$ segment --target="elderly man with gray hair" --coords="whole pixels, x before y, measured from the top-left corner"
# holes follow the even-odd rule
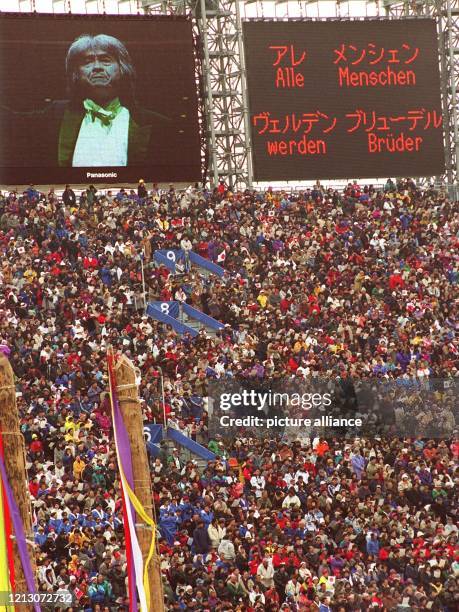
[[[119,39],[107,34],[82,34],[72,42],[67,52],[65,64],[67,87],[67,99],[48,101],[44,109],[28,112],[18,112],[2,107],[3,111],[9,111],[9,121],[19,121],[17,129],[28,132],[30,141],[28,149],[29,163],[35,166],[86,167],[110,168],[114,167],[163,165],[167,166],[177,164],[177,147],[173,137],[179,133],[172,120],[160,114],[139,106],[136,97],[136,72],[127,48]]]
[[[66,70],[70,102],[63,115],[59,137],[59,165],[70,165],[76,167],[97,167],[125,166],[148,161],[153,124],[166,118],[138,107],[135,95],[135,70],[128,51],[122,42],[116,38],[105,34],[92,35],[86,34],[77,38],[69,48],[66,60]]]

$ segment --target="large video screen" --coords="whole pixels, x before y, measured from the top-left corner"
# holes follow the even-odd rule
[[[0,180],[3,184],[20,183],[73,183],[136,181],[142,178],[147,181],[193,181],[201,179],[201,161],[192,23],[187,18],[157,17],[1,14],[0,19]]]
[[[248,21],[243,24],[248,85],[254,176],[257,181],[340,178],[372,178],[394,176],[434,176],[444,172],[444,157],[438,50],[435,20],[426,19],[405,20],[341,21]]]

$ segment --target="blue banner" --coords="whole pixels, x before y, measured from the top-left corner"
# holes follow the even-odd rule
[[[161,302],[151,302],[148,304],[159,310],[164,314],[172,317],[178,320],[179,316],[179,303],[176,301],[167,301]]]
[[[212,273],[220,277],[224,275],[225,270],[220,266],[192,251],[189,254],[189,258],[192,263],[207,270]]]
[[[158,443],[162,440],[163,436],[163,427],[161,424],[149,423],[144,426],[144,433],[147,442],[154,444]]]
[[[147,450],[150,455],[156,458],[160,457],[160,450],[161,452],[160,446],[147,441],[146,444]]]
[[[154,258],[154,261],[161,265],[164,265],[171,273],[176,274],[176,269],[175,260],[172,260],[164,255],[163,253],[159,251],[155,251],[153,258]]]
[[[184,261],[185,255],[185,251],[182,249],[159,249],[154,252],[161,254],[169,260],[175,263]]]
[[[210,461],[214,460],[216,456],[213,452],[200,444],[189,438],[174,428],[170,427],[166,431],[167,438],[184,447],[194,454],[205,460]],[[160,448],[159,443],[163,438],[163,426],[160,424],[148,424],[144,426],[144,433],[147,439],[146,444],[148,452],[154,457],[158,457],[161,449]]]
[[[216,459],[216,455],[211,451],[183,434],[175,428],[169,427],[167,430],[167,437],[175,442],[188,449],[192,453],[207,461],[212,461]]]
[[[172,273],[183,272],[189,267],[190,262],[195,265],[204,269],[220,277],[224,276],[225,270],[220,266],[192,251],[188,252],[188,258],[184,249],[160,249],[155,251],[154,256],[155,261],[167,267]]]
[[[147,307],[147,315],[151,317],[156,320],[169,325],[179,334],[183,335],[188,333],[193,337],[198,336],[198,331],[194,330],[193,328],[181,323],[176,319],[170,315],[166,314],[159,309],[150,304]]]
[[[161,257],[165,258],[169,263],[169,265],[174,265],[175,269],[175,272],[181,272],[185,271],[186,261],[185,251],[182,249],[160,249],[155,252],[155,257],[157,253]]]
[[[194,308],[184,302],[182,305],[183,311],[190,317],[199,321],[212,329],[217,330],[224,328],[224,324]]]

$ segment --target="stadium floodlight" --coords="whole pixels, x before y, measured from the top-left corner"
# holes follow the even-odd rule
[[[52,0],[52,7],[53,11],[61,9],[65,12],[71,12],[72,9],[71,4],[71,0]]]
[[[195,0],[189,4],[184,0],[167,0],[167,5],[175,8],[176,9],[184,10],[186,6],[191,6],[191,8],[198,18],[200,14],[200,0]],[[159,6],[163,6],[165,4],[164,0],[141,0],[141,8],[148,9]],[[207,12],[214,12],[214,13],[218,11],[218,0],[206,0],[206,8]]]
[[[400,0],[383,0],[383,7],[386,8],[387,8],[396,4],[400,4]]]
[[[133,10],[136,11],[139,9],[139,5],[138,1],[135,1],[135,7],[133,7],[134,1],[135,0],[117,0],[117,4],[118,10],[119,12],[123,12],[129,9],[132,15]]]
[[[96,7],[98,10],[98,0],[85,0],[85,7],[87,11],[88,7],[91,7],[91,5],[94,5],[94,2],[97,2],[97,7]]]
[[[141,0],[141,8],[146,9],[147,9],[163,5],[165,4],[164,0]],[[170,6],[174,6],[181,3],[180,0],[170,0],[166,3]]]
[[[189,6],[187,0],[141,0],[140,5],[143,10],[147,11],[150,9],[173,9],[174,14],[184,14]]]
[[[32,11],[33,9],[31,0],[18,0],[18,6],[20,11]],[[24,2],[27,2],[28,5],[27,8],[24,8]]]

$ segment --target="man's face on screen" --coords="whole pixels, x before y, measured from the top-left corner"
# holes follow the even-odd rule
[[[89,97],[100,103],[108,102],[118,94],[118,89],[121,78],[121,73],[118,61],[106,51],[96,48],[88,51],[82,56],[78,71],[80,83]]]

